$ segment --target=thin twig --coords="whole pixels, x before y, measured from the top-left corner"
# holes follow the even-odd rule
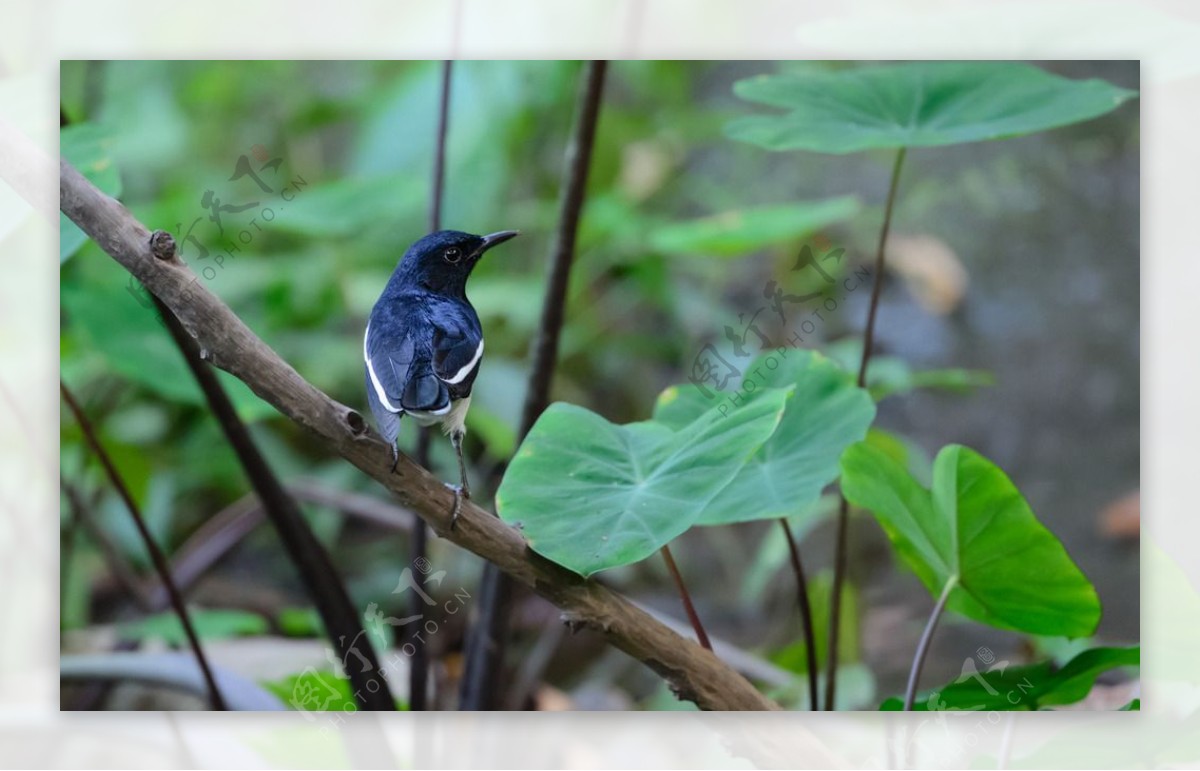
[[[210,568],[265,519],[264,511],[256,494],[250,492],[209,518],[188,537],[175,552],[172,559],[172,575],[179,587],[187,587],[193,584]],[[155,611],[161,610],[166,598],[161,584],[156,584],[150,590],[150,604]]]
[[[185,591],[263,521],[265,516],[256,493],[250,492],[212,516],[183,542],[172,557],[172,575],[180,589]],[[299,480],[286,484],[287,492],[298,500],[330,507],[339,513],[381,527],[402,532],[411,532],[415,521],[420,521],[412,512],[377,497],[327,488],[310,481]],[[159,611],[167,602],[166,594],[157,579],[148,579],[134,584],[135,589],[149,597],[145,608],[146,612]],[[89,528],[89,535],[96,536]]]
[[[841,599],[847,565],[849,504],[843,493],[840,500],[836,532],[834,572],[831,591],[826,668],[825,710],[832,711],[835,698],[838,660],[838,642],[840,622]],[[865,387],[869,363],[873,347],[875,326],[880,294],[884,278],[885,251],[899,179],[907,148],[901,147],[897,152],[892,170],[875,260],[875,276],[869,306],[863,346],[857,378],[857,384],[860,388]]]
[[[378,483],[431,526],[439,536],[499,566],[507,574],[559,607],[567,624],[588,628],[662,677],[678,696],[708,710],[775,710],[780,708],[728,665],[644,612],[618,593],[594,581],[588,581],[532,553],[519,533],[470,500],[464,501],[454,530],[449,527],[454,494],[438,479],[402,455],[394,467],[391,450],[360,414],[337,402],[310,383],[254,333],[179,260],[155,257],[149,230],[118,202],[101,192],[66,161],[60,160],[60,205],[62,212],[168,307],[208,353],[210,362],[242,380],[251,390],[300,427],[311,433],[321,452],[340,455]]]
[[[356,703],[363,709],[381,711],[395,710],[395,705],[371,641],[328,553],[318,540],[292,497],[288,495],[257,447],[212,368],[206,364],[201,349],[162,300],[152,293],[157,308],[205,397],[209,407],[250,482],[313,601],[350,682]],[[150,242],[161,260],[176,249],[172,238],[163,231],[156,231]]]
[[[151,558],[152,563],[168,592],[173,609],[179,619],[206,684],[210,702],[214,710],[226,711],[226,704],[221,694],[188,613],[182,596],[171,577],[169,564],[165,555],[155,541],[144,521],[139,508],[110,457],[100,442],[90,421],[65,384],[60,379],[60,389],[62,396],[78,423],[88,445],[100,461],[110,481],[122,499]]]
[[[784,532],[790,555],[793,571],[796,578],[798,603],[806,649],[806,657],[809,691],[810,710],[815,711],[819,709],[818,692],[818,671],[812,615],[805,572],[802,565],[799,549],[786,519],[781,517],[778,521]]]
[[[162,611],[164,605],[169,604],[169,597],[163,591],[163,603],[158,607],[153,607],[150,597],[138,573],[116,546],[110,537],[94,520],[92,511],[76,486],[69,483],[64,479],[60,479],[60,488],[66,497],[72,511],[72,522],[77,522],[86,532],[103,556],[112,578],[128,595],[143,613]],[[65,550],[62,556],[64,574],[71,560],[70,556]],[[68,581],[64,575],[64,590]]]
[[[445,60],[442,65],[441,72],[437,128],[432,179],[432,188],[429,206],[429,232],[435,232],[441,229],[443,200],[445,183],[445,170],[449,107],[451,97],[452,69],[453,61]]]
[[[568,629],[561,623],[544,624],[536,642],[524,656],[505,696],[505,709],[512,711],[518,711],[524,709],[528,699],[534,695],[545,670],[551,662],[559,644]]]
[[[681,574],[674,560],[668,545],[664,545],[660,550],[669,571],[680,595],[685,612],[701,646],[710,651],[712,650],[712,645],[696,611]]]
[[[950,595],[952,591],[958,582],[958,576],[953,576],[947,582],[942,593],[932,611],[918,644],[911,667],[906,689],[903,711],[911,711],[914,703],[917,688],[934,631]]]
[[[540,324],[532,346],[533,360],[523,410],[520,439],[526,435],[548,404],[565,314],[567,288],[576,250],[576,238],[583,206],[599,114],[607,61],[589,61],[585,66],[576,106],[576,117],[566,156],[566,165],[559,203],[559,219],[551,254],[551,264]],[[480,614],[469,638],[459,707],[470,710],[492,709],[498,705],[497,684],[503,659],[512,588],[510,580],[493,565],[487,565],[481,587]]]

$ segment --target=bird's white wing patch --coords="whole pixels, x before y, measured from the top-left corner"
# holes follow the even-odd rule
[[[371,382],[382,405],[389,411],[393,413],[399,413],[403,411],[391,403],[377,376],[370,357],[368,353],[367,342],[369,334],[369,323],[364,336],[364,359]]]
[[[470,361],[452,376],[444,381],[449,384],[454,385],[463,381],[478,364],[481,359],[484,348],[484,343],[481,338],[478,346]]]

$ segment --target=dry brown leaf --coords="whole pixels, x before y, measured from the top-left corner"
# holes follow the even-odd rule
[[[893,235],[888,241],[887,265],[900,276],[921,306],[932,313],[942,316],[951,313],[962,301],[968,285],[968,273],[955,253],[942,239],[927,234]]]

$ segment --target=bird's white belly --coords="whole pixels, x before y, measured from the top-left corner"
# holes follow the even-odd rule
[[[471,402],[471,396],[452,401],[449,410],[440,414],[424,411],[408,411],[404,414],[411,416],[421,427],[429,427],[440,423],[445,434],[465,433],[465,418]]]

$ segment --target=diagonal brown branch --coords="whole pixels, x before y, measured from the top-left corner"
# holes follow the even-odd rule
[[[471,502],[465,502],[455,530],[448,530],[454,495],[440,481],[402,456],[393,475],[390,450],[356,411],[334,401],[303,378],[198,281],[198,276],[177,260],[157,260],[150,251],[150,232],[116,201],[100,192],[66,161],[60,161],[60,207],[65,214],[171,309],[215,365],[233,374],[284,415],[322,439],[328,450],[339,454],[379,482],[430,525],[436,533],[488,560],[562,609],[566,623],[594,628],[615,646],[659,673],[681,697],[694,701],[702,708],[718,710],[771,710],[779,707],[756,690],[750,683],[711,654],[662,625],[620,595],[538,557],[527,548],[519,533]]]

